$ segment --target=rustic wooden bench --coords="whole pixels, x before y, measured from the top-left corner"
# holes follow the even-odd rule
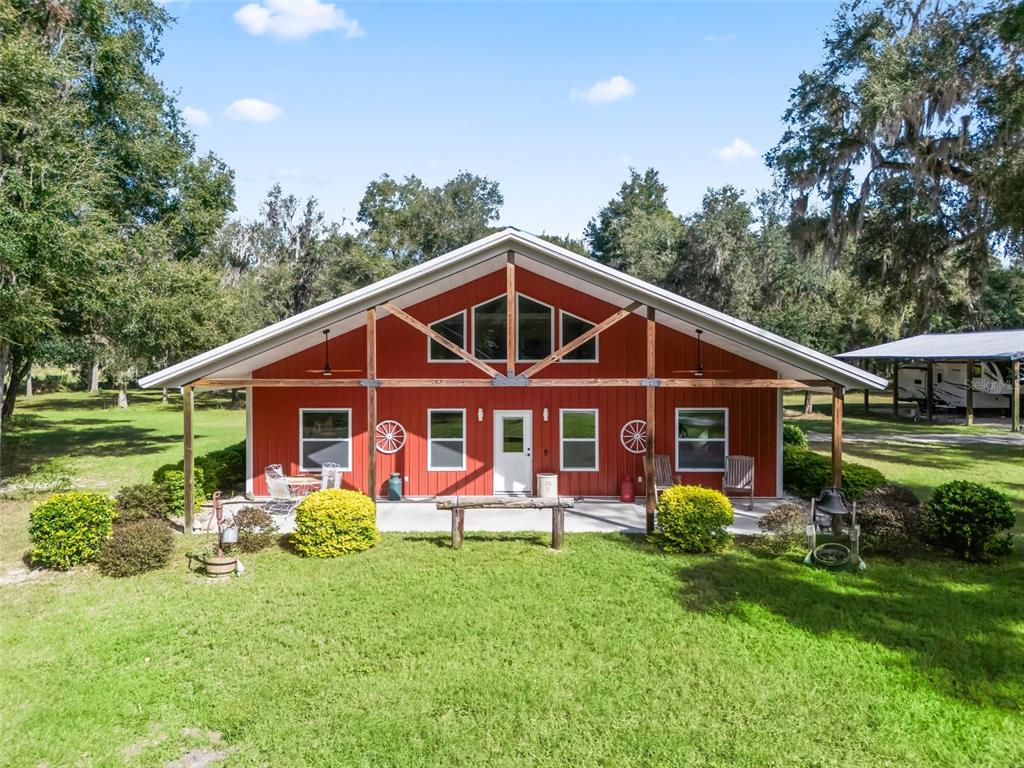
[[[552,527],[551,548],[557,550],[562,548],[564,529],[564,517],[565,509],[574,507],[574,500],[570,497],[556,497],[542,498],[520,497],[478,496],[456,496],[452,497],[437,497],[436,502],[436,510],[450,510],[452,515],[452,549],[461,549],[464,536],[464,528],[465,510],[470,509],[501,508],[506,509],[552,509]]]

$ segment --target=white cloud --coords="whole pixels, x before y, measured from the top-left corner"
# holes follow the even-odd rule
[[[605,80],[596,82],[588,89],[581,91],[571,91],[571,98],[580,98],[591,103],[605,103],[617,101],[623,98],[633,95],[636,89],[634,84],[625,77],[617,75]]]
[[[714,155],[719,158],[728,162],[755,157],[757,154],[756,150],[747,142],[739,138],[735,138],[732,143],[719,149],[715,150]]]
[[[250,98],[235,100],[225,111],[225,116],[232,120],[248,122],[270,122],[283,112],[278,106],[260,99]]]
[[[345,38],[361,37],[365,34],[358,21],[347,16],[344,10],[331,3],[322,3],[318,0],[264,0],[260,3],[249,3],[238,9],[234,15],[235,21],[252,35],[267,34],[282,40],[304,40],[314,33],[338,29],[343,30]]]
[[[732,42],[736,39],[736,35],[733,32],[728,34],[714,34],[706,35],[703,39],[705,43],[727,43]]]
[[[193,126],[198,126],[207,125],[210,121],[209,115],[203,110],[189,106],[187,106],[182,110],[182,114],[186,122]]]

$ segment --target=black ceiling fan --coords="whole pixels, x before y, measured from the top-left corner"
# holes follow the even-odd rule
[[[328,328],[321,331],[324,335],[324,364],[322,368],[318,369],[307,369],[306,373],[318,373],[326,377],[332,376],[335,371],[332,368],[329,356],[329,339],[330,329]],[[361,369],[341,369],[336,372],[361,372]]]
[[[728,369],[705,369],[702,360],[702,338],[703,330],[696,327],[696,367],[692,369],[679,369],[672,372],[677,373],[689,373],[696,377],[701,377],[706,373],[727,373]]]

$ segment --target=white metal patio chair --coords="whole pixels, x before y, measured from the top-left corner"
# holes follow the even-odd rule
[[[725,477],[723,483],[723,492],[728,496],[731,492],[748,496],[748,510],[753,510],[754,480],[754,458],[750,456],[737,456],[728,456]]]
[[[326,462],[321,465],[321,490],[336,489],[340,489],[342,476],[341,468],[339,464],[332,462]]]
[[[270,499],[265,508],[268,513],[286,515],[291,514],[302,499],[295,495],[284,477],[268,477],[267,482]]]

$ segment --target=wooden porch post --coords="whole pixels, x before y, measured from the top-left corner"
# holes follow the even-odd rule
[[[507,254],[506,271],[506,299],[507,303],[506,314],[506,375],[510,378],[515,377],[515,363],[517,356],[516,344],[517,310],[515,279],[515,273],[514,252],[510,250]]]
[[[974,423],[973,390],[973,362],[969,360],[966,363],[967,370],[966,375],[966,425],[971,427]]]
[[[892,396],[893,414],[894,418],[898,418],[899,414],[899,386],[898,382],[899,372],[899,363],[894,360],[892,374]]]
[[[842,488],[842,424],[844,397],[843,388],[837,385],[833,387],[832,404],[832,422],[831,445],[832,475],[833,487]]]
[[[377,425],[377,410],[376,379],[377,375],[376,362],[376,308],[372,307],[367,310],[366,318],[367,324],[366,338],[367,370],[367,468],[368,495],[372,499],[377,499],[377,454],[375,444],[375,436]]]
[[[870,414],[870,399],[869,395],[870,391],[868,387],[865,387],[863,391],[864,408],[865,414]]]
[[[182,389],[183,413],[183,462],[184,484],[184,533],[192,534],[194,515],[194,467],[193,444],[193,385],[184,385]]]
[[[1020,360],[1014,360],[1011,365],[1012,386],[1011,395],[1011,430],[1015,432],[1021,430],[1021,398],[1020,375]]]
[[[656,374],[655,341],[656,333],[655,310],[648,306],[646,324],[646,376],[648,380],[645,390],[646,398],[646,414],[647,436],[645,469],[646,515],[646,530],[648,534],[654,533],[655,521],[656,492],[654,471],[656,428],[656,405],[655,401],[656,389],[653,384]]]
[[[926,375],[927,377],[926,388],[926,404],[928,421],[934,421],[934,364],[930,361],[927,365]]]

